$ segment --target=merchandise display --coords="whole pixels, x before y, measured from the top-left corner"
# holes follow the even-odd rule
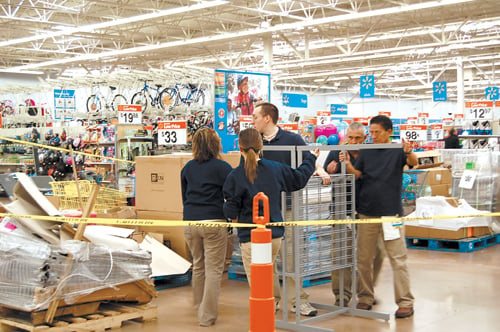
[[[500,17],[498,0],[315,1],[66,1],[11,1],[0,5],[2,58],[0,74],[0,330],[55,330],[192,331],[216,324],[217,332],[249,331],[253,299],[275,292],[257,307],[271,314],[279,331],[415,331],[456,329],[490,331],[497,329],[498,252],[500,241],[500,171],[500,80],[495,67],[500,59]],[[195,156],[220,151],[220,158],[245,176],[228,182],[237,190],[209,196],[214,177],[191,171],[189,179],[198,199],[184,209],[181,171]],[[268,174],[281,167],[275,161],[298,166],[316,148],[322,153],[303,180],[303,188],[292,193],[275,191],[270,201],[249,202],[257,186],[240,186],[242,179],[285,191],[294,186]],[[213,278],[208,241],[217,230],[218,277],[216,302],[207,304],[218,313],[216,320],[198,316],[200,280]],[[270,212],[285,224],[265,226],[282,235],[267,243],[247,239],[254,218]],[[218,201],[245,215],[217,216],[217,225],[193,207],[216,207]],[[198,151],[196,141],[205,126],[216,130],[210,151]],[[264,284],[251,272],[274,264],[274,285]],[[252,131],[264,147],[245,148],[240,133]],[[462,290],[474,288],[481,303],[475,313]],[[102,310],[104,303],[120,306],[121,310]],[[206,225],[189,223],[194,215]],[[283,168],[283,177],[298,171]],[[241,200],[249,204],[239,211]],[[213,165],[213,174],[223,173]],[[224,274],[221,253],[225,253]]]

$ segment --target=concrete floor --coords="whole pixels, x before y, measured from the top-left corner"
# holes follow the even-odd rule
[[[397,307],[394,303],[392,284],[392,273],[387,258],[376,289],[376,296],[380,303],[372,310],[391,313],[391,319],[387,321],[343,315],[326,318],[311,325],[341,332],[371,332],[388,331],[411,332],[479,332],[500,331],[500,244],[492,247],[470,253],[461,253],[409,249],[409,266],[411,275],[412,289],[416,299],[415,316],[405,319],[395,319],[393,314]],[[247,332],[249,325],[248,305],[249,287],[245,281],[228,280],[226,273],[223,279],[219,310],[219,319],[213,327],[199,327],[192,304],[191,287],[187,286],[159,291],[159,297],[154,301],[158,306],[159,315],[157,320],[144,323],[125,322],[122,328],[114,331],[143,331],[147,332],[182,331]],[[312,302],[331,304],[333,300],[329,283],[306,288]],[[294,313],[289,318],[294,319]]]

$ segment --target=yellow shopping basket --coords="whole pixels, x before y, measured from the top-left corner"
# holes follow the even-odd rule
[[[77,209],[81,208],[78,196],[78,191],[79,189],[82,202],[86,204],[90,194],[92,186],[94,183],[87,180],[81,180],[77,181],[64,181],[50,182],[51,188],[52,186],[53,195],[59,197],[59,205],[60,209]],[[111,188],[101,187],[99,190],[94,208],[95,212],[101,212],[116,207],[127,206],[127,193]]]

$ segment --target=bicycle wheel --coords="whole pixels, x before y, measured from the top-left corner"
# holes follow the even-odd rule
[[[200,105],[204,105],[205,103],[205,95],[203,90],[199,89],[194,93],[194,95],[192,98],[193,102],[196,104]]]
[[[146,91],[142,90],[133,95],[131,101],[132,104],[135,105],[141,105],[142,107],[142,112],[145,112],[148,107],[148,97],[146,93]]]
[[[159,96],[159,101],[160,105],[163,110],[168,111],[172,110],[174,106],[176,106],[178,102],[178,94],[176,90],[172,88],[164,88],[166,89],[162,90]]]
[[[118,95],[115,95],[112,101],[111,107],[114,112],[117,112],[118,110],[118,105],[125,104],[127,104],[128,103],[126,98],[122,95],[120,94],[116,94]]]
[[[92,95],[87,99],[86,108],[87,106],[87,112],[90,113],[96,114],[102,111],[102,105],[101,100],[96,94]]]

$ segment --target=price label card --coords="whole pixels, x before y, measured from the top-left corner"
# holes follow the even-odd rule
[[[444,136],[443,124],[431,124],[431,139],[434,140],[441,140],[445,137]]]
[[[443,118],[442,121],[443,126],[452,126],[454,125],[454,121],[453,118]]]
[[[241,131],[245,129],[251,128],[253,127],[252,122],[252,116],[250,115],[244,115],[240,116],[240,131]]]
[[[482,119],[489,120],[493,119],[493,101],[482,101],[478,102],[466,102],[465,109],[465,114],[464,114],[466,119]]]
[[[317,111],[317,125],[326,125],[331,123],[331,112],[329,111]]]
[[[298,123],[279,123],[278,126],[282,128],[284,130],[293,132],[298,133]]]
[[[163,122],[158,122],[158,145],[181,145],[187,143],[187,121],[165,121]]]
[[[140,105],[118,105],[118,118],[119,124],[142,124],[142,106]]]
[[[408,117],[407,124],[411,125],[415,125],[418,124],[418,120],[417,117]]]
[[[472,189],[473,186],[476,178],[477,176],[477,172],[474,170],[464,170],[464,171],[460,180],[459,184],[459,188],[470,189]]]
[[[429,122],[429,113],[418,113],[418,121],[417,119],[418,124],[423,124],[427,125]]]
[[[405,140],[410,141],[427,141],[427,126],[425,125],[401,125],[400,128],[400,137]]]

